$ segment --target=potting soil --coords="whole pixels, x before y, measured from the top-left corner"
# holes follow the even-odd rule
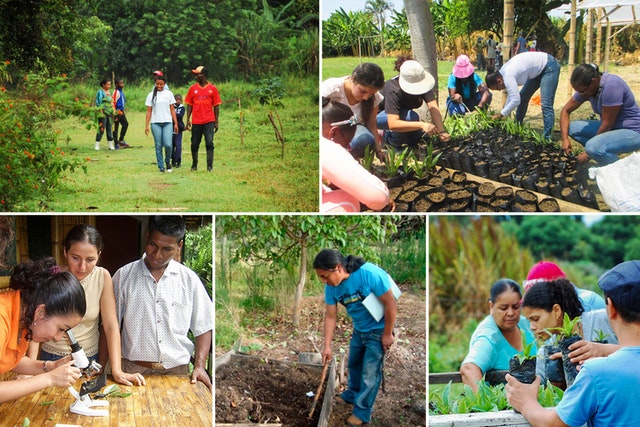
[[[531,384],[535,380],[536,374],[536,358],[529,358],[525,359],[521,362],[518,356],[515,356],[509,360],[509,373],[522,383]]]
[[[284,426],[306,427],[317,426],[322,406],[322,394],[316,405],[313,418],[309,420],[308,416],[314,397],[307,396],[308,392],[315,393],[320,382],[321,370],[301,364],[284,364],[258,358],[249,358],[240,363],[230,363],[216,368],[215,418],[217,423],[280,423]]]
[[[569,350],[569,346],[581,340],[581,336],[577,335],[572,335],[574,336],[567,337],[560,340],[558,344],[560,349],[562,353],[562,359],[564,374],[566,382],[567,387],[572,385],[578,373],[577,367],[579,363],[572,363],[568,355],[571,351]]]
[[[599,210],[597,198],[601,199],[597,185],[588,178],[587,167],[579,164],[574,156],[566,156],[556,143],[538,143],[524,140],[501,129],[486,129],[462,138],[453,139],[447,142],[433,141],[433,155],[440,155],[438,163],[441,169],[421,180],[401,173],[388,181],[396,212],[416,211],[447,212],[461,211],[496,212],[558,212],[560,208],[555,198]],[[503,192],[497,195],[497,190],[510,187],[497,187],[489,183],[475,182],[459,172],[463,172],[530,191],[519,196]],[[418,194],[405,195],[409,181],[421,189],[426,186],[432,188]],[[532,191],[548,195],[550,200],[538,201]],[[461,189],[472,193],[468,201],[458,193]],[[456,172],[443,174],[447,168]],[[448,199],[451,193],[455,194],[453,201]]]

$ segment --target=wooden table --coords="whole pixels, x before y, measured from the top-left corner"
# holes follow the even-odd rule
[[[90,417],[71,413],[69,407],[75,400],[66,388],[48,388],[14,401],[0,404],[0,423],[3,427],[22,426],[25,418],[29,418],[32,427],[52,427],[58,424],[67,424],[83,426],[138,426],[149,427],[156,426],[167,427],[172,426],[189,427],[212,426],[212,395],[208,388],[201,383],[191,385],[188,377],[168,376],[146,376],[146,386],[138,387],[119,386],[122,393],[132,392],[130,397],[108,397],[109,407],[109,417]],[[113,380],[107,379],[107,385],[112,384]],[[41,404],[44,402],[54,402],[50,404]],[[79,390],[80,382],[75,389]]]

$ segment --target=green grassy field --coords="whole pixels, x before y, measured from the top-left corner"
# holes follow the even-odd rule
[[[333,77],[345,76],[350,75],[355,67],[362,62],[370,62],[375,63],[382,68],[386,80],[398,74],[394,69],[395,57],[380,58],[378,57],[365,57],[361,58],[353,57],[340,57],[338,58],[323,58],[322,65],[322,80]],[[454,62],[450,61],[438,61],[438,84],[439,90],[445,90],[447,85],[447,79],[452,70]]]
[[[219,130],[214,136],[215,156],[213,173],[206,172],[204,140],[200,147],[198,172],[191,172],[190,132],[183,132],[183,166],[170,173],[159,173],[156,163],[153,137],[144,135],[145,113],[144,101],[153,84],[126,87],[129,128],[125,140],[132,148],[112,151],[107,149],[106,135],[102,140],[101,151],[94,150],[96,127],[89,130],[76,119],[68,119],[58,124],[61,132],[59,141],[63,151],[68,155],[86,159],[87,174],[80,170],[66,176],[57,196],[48,206],[51,211],[67,212],[78,211],[103,212],[171,211],[202,212],[312,212],[318,211],[319,178],[318,167],[318,87],[316,78],[296,79],[291,78],[284,81],[287,96],[282,100],[284,107],[277,110],[283,122],[285,140],[285,154],[282,160],[280,143],[275,139],[273,128],[267,116],[268,108],[260,105],[251,92],[257,87],[244,83],[225,83],[218,85],[223,102],[220,109]],[[97,88],[74,88],[83,99],[92,99]],[[240,120],[242,114],[245,132],[243,143],[240,134]],[[174,93],[186,94],[187,88],[171,88]]]

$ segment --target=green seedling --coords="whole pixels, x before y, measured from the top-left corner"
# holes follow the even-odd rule
[[[386,168],[387,176],[391,178],[391,177],[395,176],[398,171],[401,167],[405,165],[405,160],[407,156],[410,149],[408,146],[404,151],[398,153],[393,149],[389,150],[389,154],[388,159],[386,163]]]
[[[534,350],[535,340],[528,343],[526,342],[526,338],[525,334],[522,334],[522,344],[523,352],[516,355],[521,364],[524,360],[536,358],[536,353]]]
[[[365,148],[364,152],[364,156],[362,159],[362,165],[366,170],[371,171],[375,154],[374,150],[371,149],[371,146],[367,145]]]
[[[550,332],[557,333],[559,340],[575,335],[574,331],[581,320],[580,316],[575,317],[573,320],[569,318],[568,314],[564,313],[563,323],[562,327],[549,328],[545,331]]]
[[[605,332],[601,330],[596,330],[595,332],[596,334],[596,338],[595,336],[594,342],[603,343],[605,342],[608,336],[610,336],[610,334],[603,333]]]

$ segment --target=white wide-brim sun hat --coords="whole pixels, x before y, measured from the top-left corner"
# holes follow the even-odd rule
[[[400,68],[399,83],[402,90],[407,93],[413,95],[420,95],[429,92],[435,86],[435,80],[433,76],[425,70],[420,63],[414,60],[406,60]]]

